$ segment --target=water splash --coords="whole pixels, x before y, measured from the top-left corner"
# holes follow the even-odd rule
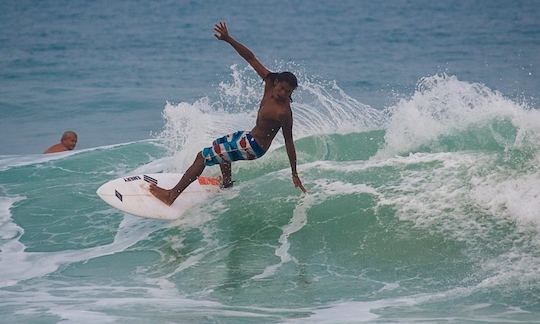
[[[517,103],[503,96],[500,92],[490,89],[483,84],[460,81],[457,77],[443,74],[423,78],[418,82],[416,91],[410,98],[400,100],[393,106],[388,108],[390,119],[387,127],[385,139],[386,144],[379,156],[388,156],[410,152],[423,145],[429,145],[438,140],[441,136],[453,134],[472,128],[478,128],[489,124],[495,121],[508,120],[517,130],[512,142],[507,143],[508,137],[498,137],[494,134],[495,139],[500,141],[503,147],[518,147],[531,142],[540,143],[540,113],[530,107],[525,103]]]
[[[175,168],[182,170],[190,164],[194,158],[195,154],[217,137],[241,129],[250,130],[254,127],[259,105],[263,92],[263,83],[249,67],[239,67],[234,64],[231,68],[232,82],[220,82],[216,100],[209,97],[201,98],[193,103],[183,102],[177,104],[167,103],[163,112],[165,123],[164,129],[157,137],[162,140],[171,155],[175,156]],[[383,112],[361,103],[349,96],[334,82],[327,82],[315,80],[300,72],[296,72],[300,86],[293,95],[294,137],[298,139],[314,135],[357,132],[380,128],[384,124],[385,116]],[[278,134],[273,147],[283,145],[283,138]]]

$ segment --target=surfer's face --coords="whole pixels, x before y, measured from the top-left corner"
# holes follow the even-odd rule
[[[62,139],[62,145],[68,149],[68,150],[72,150],[75,148],[77,141],[77,136],[76,136],[72,134],[69,134]]]
[[[279,81],[281,82],[276,82],[274,85],[273,93],[275,98],[281,101],[288,101],[291,96],[294,89],[289,83],[284,81]]]

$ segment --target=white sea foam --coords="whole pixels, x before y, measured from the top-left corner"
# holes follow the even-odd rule
[[[201,247],[196,249],[185,256],[185,260],[184,260],[171,272],[165,275],[163,279],[172,277],[178,273],[194,266],[198,264],[204,257],[213,252],[213,250],[219,247],[218,242],[212,238],[211,231],[207,228],[202,228],[201,231],[205,245]]]
[[[379,194],[375,189],[367,185],[363,184],[356,184],[348,183],[340,181],[332,181],[325,179],[321,179],[314,181],[314,183],[320,196],[326,197],[351,194],[366,193],[374,196],[378,196]]]
[[[540,175],[535,171],[508,170],[497,166],[498,160],[495,153],[477,152],[459,153],[419,153],[383,160],[344,162],[321,161],[302,166],[308,169],[321,169],[327,171],[353,173],[377,173],[378,169],[391,168],[400,175],[399,179],[375,188],[379,206],[392,206],[400,220],[412,222],[416,226],[428,231],[465,243],[467,247],[463,252],[479,265],[481,270],[474,275],[483,278],[479,284],[467,288],[472,292],[482,289],[511,285],[524,288],[537,283],[539,279],[540,259],[534,251],[540,246],[540,223],[538,199],[540,195]],[[486,243],[494,247],[502,244],[511,246],[492,256],[477,252],[485,250]],[[350,191],[350,186],[340,185],[336,192],[345,194]],[[492,241],[495,234],[498,241]],[[501,231],[501,227],[507,230]]]
[[[540,279],[540,258],[536,252],[540,246],[540,174],[536,172],[517,175],[516,171],[506,172],[501,171],[485,177],[476,177],[472,179],[471,198],[478,207],[484,210],[499,223],[503,223],[509,220],[516,226],[515,233],[509,233],[507,237],[501,237],[500,240],[504,242],[512,242],[511,247],[499,255],[486,259],[482,264],[483,271],[489,275],[478,285],[483,288],[510,285],[526,289],[537,284]]]
[[[255,114],[231,114],[220,111],[214,111],[208,98],[203,98],[192,104],[182,103],[175,105],[168,102],[163,112],[163,117],[165,120],[165,128],[159,136],[174,157],[174,164],[172,167],[183,171],[188,166],[193,162],[197,153],[204,147],[209,146],[213,139],[238,130],[251,129],[250,125],[254,123],[255,118]]]
[[[16,202],[26,199],[23,197],[18,196],[14,197],[0,197],[0,237],[2,241],[0,248],[0,287],[7,286],[14,284],[17,280],[12,277],[16,276],[21,271],[18,267],[21,256],[24,250],[24,245],[19,242],[19,238],[25,232],[22,228],[13,222],[11,212],[12,207]]]
[[[215,316],[249,318],[267,318],[276,317],[285,312],[291,313],[302,312],[294,309],[280,309],[230,306],[214,301],[189,299],[177,293],[176,287],[161,286],[154,288],[146,286],[125,287],[103,286],[85,286],[59,287],[49,292],[50,287],[37,287],[40,291],[4,292],[0,291],[0,296],[10,300],[11,305],[23,308],[14,312],[18,315],[51,314],[59,317],[61,321],[76,323],[87,323],[96,322],[103,323],[132,321],[134,320],[163,321],[167,322],[172,317],[181,322],[185,316],[187,322],[199,317],[204,318]],[[142,297],[133,297],[128,291],[136,289]],[[108,296],[95,297],[104,291],[108,291]]]
[[[344,173],[365,173],[390,172],[381,170],[391,168],[393,173],[399,174],[399,178],[391,182],[382,184],[374,189],[362,184],[351,185],[335,184],[330,187],[326,186],[327,190],[333,190],[335,194],[345,194],[363,191],[374,196],[378,202],[378,206],[392,206],[396,211],[397,217],[404,221],[411,221],[417,226],[430,230],[444,232],[459,240],[466,240],[477,235],[487,234],[488,229],[484,228],[474,219],[469,215],[468,208],[470,189],[469,181],[476,172],[493,163],[495,157],[477,153],[417,153],[402,157],[395,157],[382,160],[376,159],[366,161],[344,162],[320,161],[303,166],[307,168]]]
[[[490,161],[488,156],[477,154],[455,154],[435,154],[431,157],[440,162],[427,168],[405,168],[400,171],[401,178],[398,184],[385,185],[379,190],[384,197],[380,199],[379,205],[389,204],[395,207],[398,217],[403,220],[413,221],[416,225],[429,229],[442,230],[450,232],[457,239],[467,240],[470,234],[479,235],[482,231],[478,226],[475,219],[471,218],[467,209],[469,190],[467,183],[475,171]],[[411,165],[417,163],[415,155],[409,156]],[[475,228],[478,232],[472,233]]]
[[[262,273],[253,277],[253,279],[258,280],[272,276],[282,265],[291,261],[297,262],[297,260],[288,253],[290,247],[290,243],[288,240],[289,236],[302,229],[307,224],[307,212],[314,204],[319,203],[315,195],[308,195],[303,196],[298,204],[293,211],[292,217],[288,224],[282,228],[282,233],[278,241],[280,245],[276,249],[274,254],[280,258],[280,263],[266,267]]]
[[[132,175],[138,174],[159,173],[167,170],[169,166],[173,163],[173,159],[170,157],[166,157],[162,158],[156,159],[146,164],[139,166],[133,170],[129,171],[129,174],[134,174]],[[119,174],[119,176],[124,176],[127,174],[123,173],[125,174]]]
[[[366,322],[385,323],[389,322],[396,323],[413,323],[422,322],[431,323],[440,321],[440,316],[429,311],[424,312],[422,306],[457,298],[469,296],[474,290],[473,288],[458,288],[432,293],[424,293],[407,296],[370,301],[339,301],[316,308],[310,309],[308,316],[294,319],[288,319],[283,323],[361,323]],[[508,312],[491,314],[475,313],[475,311],[492,306],[492,304],[484,303],[461,306],[461,312],[456,311],[456,315],[452,318],[455,322],[463,322],[474,321],[491,323],[504,322],[528,322],[515,319],[515,314],[525,314],[524,318],[528,318],[527,312],[515,307],[508,307]],[[394,317],[386,318],[381,313],[391,313],[392,308],[399,309],[408,309],[405,316],[398,318]],[[444,321],[448,321],[449,317],[444,317]]]
[[[160,228],[160,222],[146,221],[142,221],[138,218],[132,216],[126,215],[120,225],[113,242],[106,245],[78,250],[67,250],[55,252],[25,252],[25,246],[19,241],[19,237],[11,239],[2,245],[0,264],[0,286],[11,286],[22,280],[44,276],[57,270],[60,265],[83,261],[120,252],[145,238],[151,233]]]
[[[315,191],[303,195],[294,209],[292,216],[288,224],[282,227],[282,233],[278,240],[279,245],[275,250],[274,254],[280,259],[280,262],[266,267],[262,273],[251,278],[257,280],[273,276],[278,269],[283,265],[291,261],[297,263],[297,261],[289,252],[290,246],[289,237],[303,228],[308,223],[308,213],[310,208],[325,201],[330,197],[348,194],[352,194],[365,193],[377,196],[378,194],[376,190],[364,184],[357,184],[345,183],[341,181],[332,181],[324,179],[314,181],[315,187],[310,190]],[[277,173],[285,173],[281,171]]]
[[[393,304],[385,301],[375,301],[371,302],[342,302],[329,305],[313,310],[311,315],[305,318],[289,320],[284,323],[358,323],[376,320],[379,316],[372,311],[385,307],[393,306],[391,305]]]
[[[401,100],[395,105],[389,108],[390,120],[388,124],[385,136],[385,147],[377,154],[382,157],[387,157],[395,154],[408,152],[422,145],[428,145],[434,141],[442,135],[448,135],[475,125],[481,126],[491,121],[505,119],[511,121],[518,131],[514,142],[508,143],[504,142],[500,143],[505,146],[518,146],[523,144],[524,139],[534,137],[534,143],[540,143],[540,113],[525,104],[519,104],[503,96],[500,92],[492,90],[482,84],[462,81],[453,76],[443,74],[423,78],[419,81],[416,91],[411,98]]]
[[[136,143],[149,142],[155,142],[154,138],[146,140],[122,143],[115,144],[83,149],[49,154],[39,154],[17,155],[0,155],[0,171],[4,171],[14,167],[19,167],[23,166],[39,164],[62,159],[75,155],[98,150],[105,150],[113,148],[132,144]]]
[[[536,172],[531,174],[517,175],[514,173],[509,174],[503,172],[493,174],[486,178],[476,177],[472,180],[473,188],[471,192],[471,196],[477,204],[488,211],[493,215],[505,216],[515,220],[518,225],[525,229],[532,225],[540,232],[540,172]],[[540,239],[538,242],[540,247]]]
[[[14,167],[16,167],[37,164],[62,159],[71,156],[80,152],[81,151],[72,151],[68,152],[65,152],[53,154],[42,154],[20,155],[8,155],[0,156],[0,171],[4,171]]]
[[[13,205],[17,202],[24,199],[24,197],[15,196],[17,197],[0,197],[0,239],[5,240],[11,240],[22,234],[24,232],[23,229],[14,223],[11,218],[11,214],[10,210]]]

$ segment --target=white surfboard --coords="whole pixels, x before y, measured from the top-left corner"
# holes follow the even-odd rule
[[[176,219],[182,216],[184,212],[193,206],[202,203],[213,194],[219,191],[219,178],[201,177],[190,185],[175,201],[170,207],[152,195],[149,191],[149,187],[150,183],[154,183],[163,188],[169,189],[175,186],[183,174],[165,173],[158,174],[153,174],[131,175],[109,181],[98,188],[97,195],[106,202],[113,207],[130,214],[142,217],[169,220]]]

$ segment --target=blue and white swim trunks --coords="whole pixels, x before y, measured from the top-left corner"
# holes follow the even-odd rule
[[[251,160],[259,158],[265,154],[265,152],[257,143],[252,136],[250,132],[244,131],[239,131],[229,134],[215,140],[211,147],[204,148],[201,153],[205,160],[204,162],[206,166],[210,166],[223,163],[241,160]]]

